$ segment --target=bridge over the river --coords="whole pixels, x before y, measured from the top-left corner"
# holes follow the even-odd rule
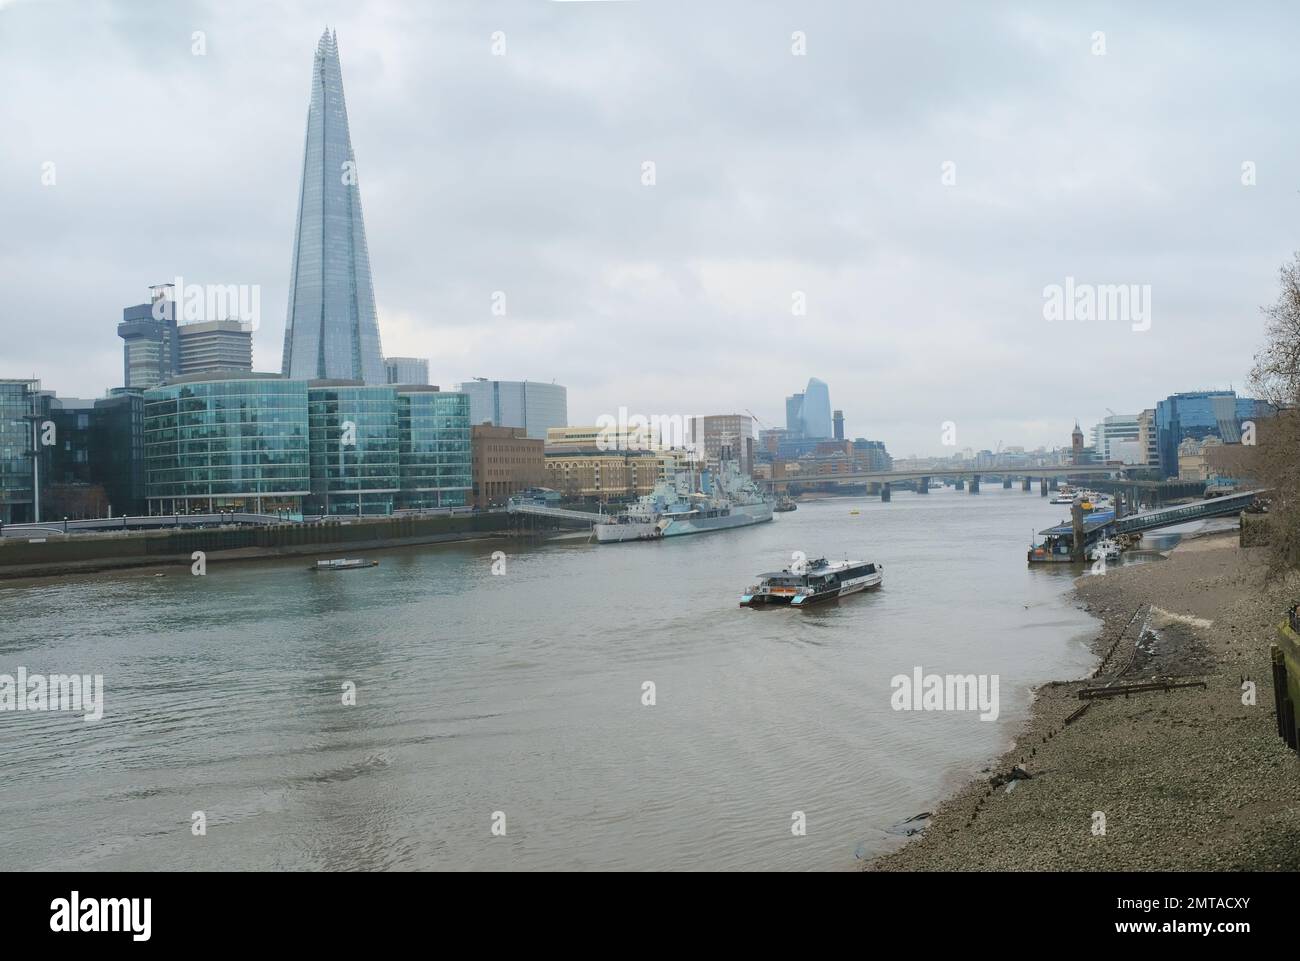
[[[866,471],[838,473],[796,474],[778,478],[764,479],[762,483],[775,492],[793,485],[809,486],[827,484],[864,483],[878,486],[881,499],[889,501],[893,482],[918,481],[917,494],[928,493],[930,481],[934,479],[954,479],[957,490],[968,489],[971,494],[979,493],[982,477],[996,477],[1002,480],[1003,487],[1011,488],[1013,478],[1022,478],[1022,490],[1030,492],[1032,479],[1040,480],[1040,494],[1045,495],[1056,488],[1058,481],[1063,478],[1102,479],[1124,476],[1125,468],[1119,465],[1062,465],[1047,467],[997,468],[976,469],[968,468],[947,469],[930,468],[907,471]]]

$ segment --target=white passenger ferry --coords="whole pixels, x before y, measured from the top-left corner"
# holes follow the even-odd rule
[[[802,607],[821,601],[879,587],[882,582],[883,565],[874,562],[850,561],[829,562],[823,558],[802,565],[796,564],[782,571],[760,575],[761,579],[759,585],[748,588],[739,601],[742,606],[760,606],[768,604],[778,604]]]

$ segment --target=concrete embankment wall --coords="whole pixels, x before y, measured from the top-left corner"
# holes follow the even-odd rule
[[[194,551],[203,551],[208,562],[319,553],[342,550],[356,551],[479,538],[506,531],[507,519],[505,514],[467,515],[337,520],[318,524],[290,524],[265,527],[228,527],[193,530],[172,530],[90,535],[47,535],[42,542],[16,538],[0,538],[0,578],[38,576],[175,563],[190,563]]]
[[[1273,663],[1273,675],[1278,732],[1291,748],[1300,750],[1300,732],[1297,728],[1297,707],[1300,703],[1300,638],[1291,627],[1289,620],[1278,627],[1278,639],[1270,651]]]

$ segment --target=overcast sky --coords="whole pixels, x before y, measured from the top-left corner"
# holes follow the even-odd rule
[[[261,285],[255,367],[279,370],[313,51],[324,27],[337,30],[385,354],[430,357],[431,379],[445,388],[475,376],[566,384],[571,423],[592,423],[600,413],[689,414],[752,410],[764,423],[783,427],[783,398],[815,376],[825,381],[851,435],[883,440],[893,455],[941,454],[941,422],[956,422],[958,447],[1068,445],[1073,422],[1138,411],[1174,391],[1242,385],[1264,327],[1258,307],[1276,298],[1278,267],[1297,249],[1300,10],[1286,4],[871,3],[843,0],[573,2],[457,0],[334,3],[0,0],[0,376],[35,376],[63,395],[93,397],[121,383],[120,311],[160,281]],[[1078,283],[1151,285],[1150,330],[1134,331],[1130,320],[1046,321],[1043,289],[1070,277]],[[507,316],[492,315],[493,291],[505,291]],[[794,291],[806,295],[806,316],[792,314]],[[643,162],[655,163],[655,185],[642,184]],[[791,53],[796,30],[805,35],[806,55]],[[494,32],[505,33],[505,55],[493,55]],[[1254,163],[1256,184],[1243,185],[1244,162]]]

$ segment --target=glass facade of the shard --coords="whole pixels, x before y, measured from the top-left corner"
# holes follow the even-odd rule
[[[283,376],[296,379],[343,378],[381,386],[386,381],[355,160],[351,145],[336,37],[326,30],[318,45],[314,62],[291,276],[282,369]]]

